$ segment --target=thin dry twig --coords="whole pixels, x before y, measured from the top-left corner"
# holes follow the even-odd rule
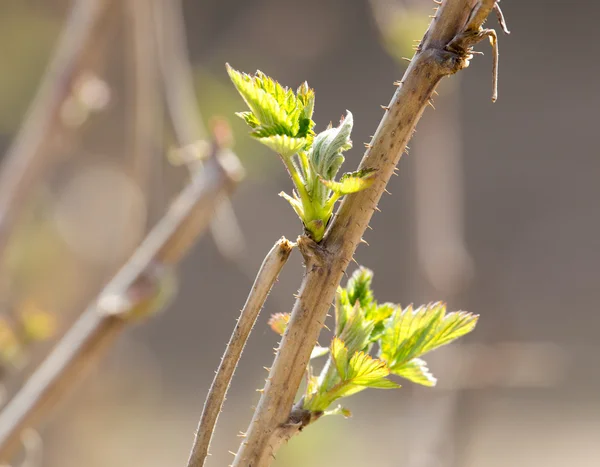
[[[165,272],[180,260],[207,226],[217,203],[230,194],[242,175],[242,170],[235,156],[227,150],[217,150],[216,145],[213,154],[203,168],[172,204],[166,214],[152,230],[130,259],[101,292],[97,301],[86,309],[45,360],[0,414],[0,461],[8,461],[19,447],[21,434],[24,429],[37,425],[44,415],[60,401],[84,375],[120,333],[131,319],[148,313],[153,304],[149,299],[160,290]]]
[[[132,42],[131,53],[131,85],[132,129],[131,133],[132,141],[131,155],[133,174],[138,185],[145,197],[148,205],[152,206],[152,199],[156,188],[152,182],[155,171],[162,163],[162,151],[158,151],[162,146],[160,139],[163,132],[160,87],[160,80],[156,48],[153,43],[154,39],[154,24],[152,16],[152,10],[148,8],[146,0],[129,0],[126,4]]]
[[[495,0],[446,0],[436,14],[387,109],[361,164],[361,168],[375,169],[378,173],[370,189],[349,196],[344,200],[321,243],[316,244],[306,237],[300,237],[298,245],[305,258],[306,271],[292,315],[250,426],[233,462],[233,467],[264,467],[269,465],[279,444],[303,428],[302,418],[291,412],[295,396],[306,369],[312,348],[316,342],[342,276],[357,247],[388,182],[413,132],[437,85],[443,77],[453,74],[467,66],[472,52],[471,47],[481,39],[481,25],[493,8]]]
[[[212,435],[234,372],[250,333],[269,293],[295,245],[282,237],[268,253],[263,262],[234,329],[208,393],[198,427],[188,462],[188,467],[202,467],[207,456]]]
[[[109,17],[107,13],[113,6],[113,0],[76,0],[67,20],[56,50],[36,96],[28,112],[25,122],[11,147],[5,156],[0,175],[0,258],[2,257],[7,244],[13,222],[28,194],[32,183],[41,172],[48,162],[45,158],[49,135],[55,136],[60,125],[58,115],[62,105],[70,93],[73,84],[85,65],[93,61],[96,57],[97,45],[105,35],[105,30]]]

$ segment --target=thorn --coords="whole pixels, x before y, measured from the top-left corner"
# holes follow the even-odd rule
[[[410,63],[412,59],[406,57],[402,57],[401,56],[402,60],[408,61]]]
[[[354,257],[352,257],[351,260],[352,261],[358,266],[359,266],[358,262],[356,261]]]
[[[365,147],[365,148],[369,149],[373,146],[369,143],[363,143]]]
[[[432,99],[428,99],[428,103],[435,111],[435,108],[433,104]]]
[[[246,437],[246,433],[245,433],[241,431],[240,431],[237,436],[240,437],[246,438],[244,437]]]
[[[376,206],[374,208],[375,211],[380,212],[382,211]]]
[[[363,239],[365,238],[361,238],[360,241],[368,246],[370,246],[368,242],[365,240]]]
[[[442,4],[442,0],[433,0],[433,1],[435,4],[440,5]]]
[[[263,393],[264,392],[264,388],[260,389],[256,389],[256,392]]]
[[[389,109],[389,107],[387,106],[381,105],[380,107],[386,111],[390,110]]]
[[[236,453],[232,451],[228,451],[231,455],[236,456]]]
[[[373,228],[369,225],[367,223],[367,228],[371,230],[373,230]]]
[[[439,93],[435,90],[433,90],[433,94],[436,96],[439,96]]]
[[[403,81],[394,81],[393,85],[396,86],[401,86],[403,83]]]
[[[391,195],[391,192],[388,191],[387,188],[384,188],[384,192],[389,195]]]
[[[331,331],[331,329],[325,324],[323,324],[323,326],[327,331]]]
[[[270,372],[271,370],[271,368],[265,366],[263,367],[266,371]]]

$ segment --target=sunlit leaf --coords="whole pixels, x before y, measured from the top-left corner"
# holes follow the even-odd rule
[[[398,309],[386,322],[386,326],[381,338],[380,358],[386,361],[391,368],[399,368],[411,360],[452,341],[472,331],[476,324],[478,316],[464,312],[457,312],[446,314],[446,307],[444,303],[438,302],[413,310],[411,306],[404,310]]]
[[[327,180],[323,178],[320,178],[321,183],[336,193],[343,195],[354,193],[365,189],[372,185],[374,181],[375,171],[371,169],[364,169],[359,171],[345,174],[341,177],[339,182],[332,180]]]
[[[257,138],[257,140],[277,153],[285,157],[290,157],[292,156],[304,148],[306,144],[306,138],[297,138],[286,135],[273,135],[275,136],[261,137]]]
[[[427,352],[447,344],[472,331],[476,326],[479,316],[468,312],[453,312],[446,315],[439,324],[435,334],[431,340],[425,348],[425,352]]]
[[[430,387],[435,386],[437,380],[430,372],[425,361],[419,358],[415,358],[397,367],[392,367],[391,372],[396,375],[400,376],[413,382],[419,384]]]

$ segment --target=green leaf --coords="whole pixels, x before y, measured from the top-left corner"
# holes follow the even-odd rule
[[[337,337],[334,337],[331,344],[331,356],[333,360],[338,373],[341,379],[343,380],[347,379],[348,350],[343,341]]]
[[[389,363],[390,367],[394,367],[410,360],[422,354],[426,346],[434,335],[438,324],[445,312],[445,306],[439,303],[413,310],[412,305],[403,310],[398,308],[388,320],[386,327],[381,339],[380,357]]]
[[[446,315],[441,321],[436,330],[435,336],[431,340],[425,348],[425,352],[433,350],[447,344],[472,331],[476,326],[479,316],[471,313],[460,311],[462,312],[453,312]]]
[[[322,177],[320,179],[321,183],[334,192],[340,195],[345,195],[361,191],[371,186],[375,179],[374,176],[376,171],[373,169],[364,169],[362,170],[345,174],[341,177],[339,182],[335,182],[334,180],[327,180]]]
[[[346,118],[342,117],[339,127],[333,128],[329,128],[315,136],[312,149],[310,156],[310,162],[314,172],[326,180],[332,180],[339,170],[344,160],[342,152],[346,151],[352,147],[352,143],[350,137],[353,125],[353,118],[351,112],[347,111]]]
[[[314,137],[312,115],[314,108],[314,91],[305,83],[298,88],[297,95],[290,89],[283,87],[276,81],[259,71],[253,76],[238,71],[227,65],[227,71],[234,85],[252,112],[241,112],[237,113],[253,130],[251,134],[276,152],[280,152],[290,156],[310,143]],[[294,142],[270,139],[276,136],[293,138]]]
[[[294,197],[289,196],[289,195],[284,192],[280,192],[279,195],[281,197],[288,201],[299,217],[302,219],[304,218],[304,211],[302,203],[300,199],[294,193]]]
[[[261,137],[257,140],[277,153],[285,157],[289,158],[304,148],[307,142],[305,138],[296,138],[285,135],[274,135],[276,136]]]
[[[450,342],[468,333],[475,327],[478,316],[463,312],[457,312],[446,314],[446,304],[438,302],[413,310],[411,306],[402,311],[399,307],[385,323],[385,328],[382,335],[379,356],[388,363],[391,368],[397,369],[413,359]]]
[[[348,281],[346,287],[346,292],[347,290],[349,304],[353,306],[358,301],[361,307],[368,307],[375,301],[371,287],[373,277],[373,273],[370,269],[363,267],[359,267],[352,275]]]
[[[349,361],[347,374],[345,379],[353,384],[368,387],[386,387],[384,388],[398,387],[397,384],[385,379],[390,373],[389,369],[384,361],[375,359],[363,352],[356,352]]]
[[[419,384],[430,387],[435,386],[437,380],[430,372],[425,361],[419,358],[415,358],[410,361],[396,367],[391,367],[391,372],[396,375],[400,376],[413,382]]]
[[[395,383],[385,378],[391,373],[389,369],[384,361],[372,357],[363,351],[355,352],[348,361],[348,349],[340,338],[335,337],[332,342],[331,349],[331,355],[340,378],[341,382],[338,386],[342,385],[382,388],[393,388],[400,387]],[[348,395],[348,392],[355,393],[354,389],[348,388],[343,391],[344,395]]]
[[[371,341],[370,338],[374,328],[375,322],[367,320],[358,302],[352,307],[348,305],[344,307],[345,322],[343,326],[336,326],[337,330],[336,334],[348,347],[351,353],[358,351],[366,350]]]

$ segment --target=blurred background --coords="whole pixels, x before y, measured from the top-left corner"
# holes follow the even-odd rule
[[[285,170],[274,155],[248,137],[244,124],[232,115],[245,107],[227,78],[224,62],[249,73],[259,69],[293,88],[305,80],[316,90],[317,132],[349,110],[354,113],[354,149],[347,153],[347,168],[356,166],[394,91],[412,52],[413,40],[422,37],[435,3],[428,0],[226,0],[182,1],[150,0],[1,0],[0,7],[0,151],[6,162],[15,154],[31,153],[37,137],[42,137],[34,162],[18,189],[9,231],[0,231],[0,381],[5,402],[129,256],[190,177],[171,149],[203,138],[213,116],[230,118],[237,152],[248,176],[179,269],[179,293],[166,311],[126,333],[101,364],[44,428],[40,466],[184,466],[205,395],[227,340],[264,255],[282,234],[293,240],[302,232],[297,217],[278,193],[291,187]],[[600,464],[600,354],[598,301],[600,253],[600,156],[596,141],[600,62],[591,53],[600,7],[583,0],[556,2],[501,2],[512,35],[500,35],[499,102],[491,103],[491,49],[483,42],[469,69],[441,83],[434,110],[428,108],[385,196],[356,256],[358,263],[375,270],[374,286],[378,300],[405,304],[445,300],[449,307],[481,314],[479,325],[471,336],[427,358],[440,383],[433,390],[406,383],[400,391],[366,391],[347,400],[354,418],[325,417],[281,450],[275,465],[412,467],[595,466]],[[295,251],[270,296],[244,354],[217,429],[209,466],[227,466],[238,446],[237,433],[247,427],[278,338],[265,324],[271,313],[290,311],[303,273],[300,255]],[[18,165],[5,164],[0,193],[12,190]],[[59,84],[53,97],[43,91],[49,79]],[[44,76],[51,60],[64,66]],[[38,114],[27,114],[41,85],[37,100]],[[183,122],[171,124],[177,103]],[[196,95],[181,85],[190,77]],[[499,29],[494,17],[487,25]]]

